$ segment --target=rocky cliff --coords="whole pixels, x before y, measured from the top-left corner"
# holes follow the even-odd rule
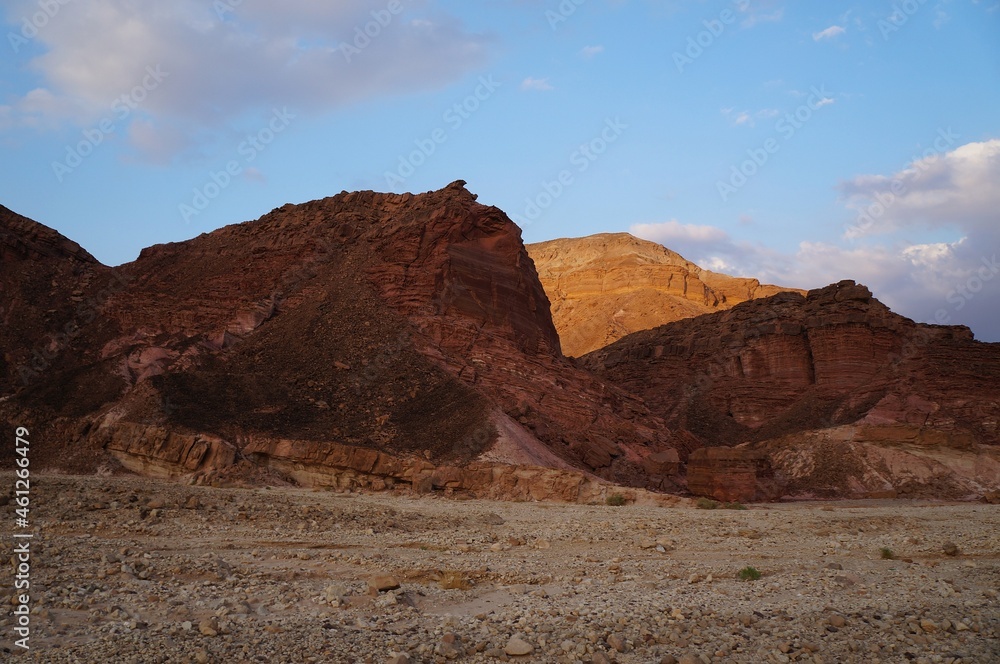
[[[972,495],[1000,485],[1000,424],[1000,345],[976,342],[967,328],[921,325],[895,314],[875,299],[866,287],[847,281],[801,295],[790,292],[744,303],[729,310],[637,333],[581,359],[584,366],[641,397],[671,427],[688,431],[698,440],[681,454],[700,447],[737,446],[766,452],[771,466],[789,494],[805,496],[858,495]]]
[[[636,238],[626,233],[596,235],[572,239],[561,239],[526,245],[552,306],[552,316],[566,355],[577,357],[607,345],[631,333],[652,328],[671,322],[729,308],[746,300],[769,296],[789,289],[761,284],[755,279],[732,277],[703,269],[674,252],[658,244]]]
[[[51,429],[53,440],[44,457],[53,462],[86,463],[82,450],[112,454],[128,466],[164,474],[214,472],[251,457],[261,464],[342,473],[342,467],[302,447],[335,445],[378,452],[412,466],[414,458],[435,466],[464,466],[474,462],[563,468],[634,485],[663,486],[664,478],[651,478],[641,463],[648,455],[673,448],[674,437],[640,400],[579,368],[562,356],[545,294],[515,226],[501,210],[479,204],[460,181],[422,195],[358,192],[276,209],[258,220],[230,226],[188,241],[146,248],[137,260],[112,271],[118,287],[99,294],[95,290],[109,270],[47,228],[31,225],[53,248],[45,255],[67,279],[50,281],[52,299],[62,301],[77,291],[93,300],[92,315],[80,319],[68,353],[19,382],[19,372],[30,359],[30,345],[49,333],[35,330],[10,346],[18,350],[7,360],[2,410],[8,421],[29,420]],[[28,297],[9,302],[8,315],[19,316],[35,306]],[[25,290],[22,273],[9,272],[4,287]],[[13,229],[11,246],[33,236]]]

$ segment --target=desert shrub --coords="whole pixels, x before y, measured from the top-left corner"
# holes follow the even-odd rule
[[[759,580],[762,576],[761,572],[751,566],[747,566],[740,570],[738,574],[739,579],[743,581],[754,581]]]
[[[707,498],[702,497],[697,500],[696,505],[697,509],[716,509],[719,507],[719,503],[717,501]]]
[[[606,499],[606,504],[610,506],[622,506],[626,505],[626,500],[624,496],[620,493],[614,493],[616,494],[609,495]]]
[[[894,552],[888,547],[884,547],[880,549],[880,558],[888,560],[894,560],[895,556]]]
[[[740,502],[728,502],[723,505],[723,509],[740,510],[745,510],[748,508]]]

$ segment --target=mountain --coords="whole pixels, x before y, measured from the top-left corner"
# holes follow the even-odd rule
[[[5,242],[24,265],[4,269],[4,289],[26,294],[5,302],[8,320],[40,320],[7,346],[0,417],[45,428],[52,443],[34,459],[86,469],[111,457],[132,470],[169,476],[274,470],[306,482],[344,485],[401,482],[459,489],[488,486],[499,473],[509,485],[522,481],[506,467],[525,464],[577,472],[569,483],[601,477],[632,485],[668,486],[642,469],[645,457],[673,449],[675,436],[638,399],[579,368],[562,356],[545,294],[513,222],[499,209],[480,205],[460,180],[441,190],[418,195],[357,192],[274,210],[256,221],[229,226],[187,241],[149,247],[135,261],[113,270],[102,266],[59,235],[31,221],[5,222]],[[78,329],[46,366],[30,370],[32,349],[62,327],[67,315]],[[91,303],[84,313],[48,308],[75,296]]]
[[[614,484],[737,500],[801,497],[914,496],[972,498],[1000,489],[1000,345],[976,342],[967,328],[920,325],[895,314],[853,282],[753,299],[768,287],[701,271],[666,249],[625,236],[589,237],[590,250],[532,252],[560,264],[576,292],[635,296],[617,301],[624,320],[653,324],[655,300],[726,309],[638,331],[579,358],[566,358],[541,278],[515,224],[498,208],[483,205],[459,182],[419,195],[355,192],[273,210],[259,219],[225,227],[183,242],[148,247],[134,262],[110,269],[59,233],[5,209],[0,210],[0,282],[3,352],[0,368],[0,427],[31,430],[31,467],[89,473],[119,469],[198,482],[295,480],[305,485],[454,492],[498,498],[603,501]],[[14,437],[0,438],[0,466],[12,467]]]
[[[803,292],[759,283],[756,279],[732,277],[705,270],[674,252],[656,243],[638,239],[626,233],[615,233],[568,239],[560,239],[527,245],[528,253],[534,261],[542,284],[551,302],[553,320],[560,337],[564,354],[577,357],[607,345],[631,333],[652,328],[674,321],[728,308],[745,301],[786,291]]]
[[[976,342],[968,328],[921,325],[891,312],[863,286],[847,280],[806,294],[786,293],[742,303],[732,309],[639,332],[581,358],[581,365],[640,397],[673,428],[690,432],[694,442],[681,453],[688,462],[688,483],[697,493],[712,493],[714,472],[740,483],[756,469],[767,482],[758,491],[800,496],[891,495],[969,497],[1000,485],[1000,345]],[[736,448],[715,452],[701,448]]]

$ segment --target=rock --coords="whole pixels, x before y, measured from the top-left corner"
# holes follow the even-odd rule
[[[401,585],[399,581],[392,575],[378,575],[368,579],[368,589],[371,594],[376,594],[398,589]]]
[[[922,619],[919,623],[920,627],[924,632],[931,633],[936,632],[940,629],[938,625],[933,621],[928,619]]]
[[[210,661],[209,657],[208,652],[202,649],[195,652],[195,661],[199,664],[206,664]]]
[[[839,563],[828,563],[825,567],[826,569],[833,570],[839,570],[837,571],[843,570],[843,566]]]
[[[688,459],[688,487],[696,495],[709,496],[721,501],[736,502],[750,502],[762,497],[758,487],[758,475],[764,476],[773,473],[769,462],[763,453],[747,449],[737,448],[700,448],[691,453]]]
[[[832,626],[839,629],[845,627],[847,622],[845,618],[838,614],[832,614],[828,619],[828,623]]]
[[[678,664],[703,664],[702,660],[698,657],[692,654],[683,654],[678,661]]]
[[[747,299],[770,295],[786,289],[761,285],[757,280],[724,275],[705,271],[662,245],[637,238],[625,233],[604,233],[581,238],[554,240],[526,245],[552,304],[553,320],[567,355],[576,357],[605,346],[631,333],[701,314],[728,308]]]
[[[945,554],[949,556],[957,556],[960,552],[959,548],[951,541],[947,541],[943,544],[942,549]]]
[[[610,658],[604,653],[599,650],[592,655],[591,660],[591,664],[611,664]]]
[[[607,637],[607,644],[616,651],[620,653],[626,652],[627,647],[626,642],[623,636],[617,633],[614,633]]]
[[[200,509],[201,506],[199,498],[195,495],[190,495],[183,505],[183,509],[191,509],[195,510]]]
[[[744,302],[730,309],[674,322],[631,335],[579,358],[580,364],[620,387],[636,392],[667,426],[679,430],[694,425],[696,436],[680,444],[681,458],[701,448],[733,447],[764,457],[755,469],[748,458],[712,459],[708,451],[688,462],[688,486],[694,494],[714,496],[721,500],[768,500],[784,496],[818,498],[890,496],[904,487],[906,497],[956,497],[1000,489],[1000,482],[982,487],[981,449],[995,449],[1000,441],[1000,346],[976,343],[967,327],[919,325],[891,311],[862,286],[846,281],[800,295],[788,292]],[[943,364],[981,367],[975,372],[943,372],[934,368]],[[924,450],[947,450],[948,463],[927,460]],[[955,422],[986,422],[988,428],[974,432],[957,427]],[[999,467],[993,452],[986,463],[991,470]]]
[[[203,636],[213,637],[218,635],[220,629],[216,618],[212,617],[201,620],[199,624],[199,631]]]
[[[659,660],[659,664],[678,664],[678,660],[672,655],[665,655]]]
[[[511,656],[524,656],[529,655],[534,652],[534,647],[529,643],[519,636],[515,635],[510,638],[504,649],[504,654]]]

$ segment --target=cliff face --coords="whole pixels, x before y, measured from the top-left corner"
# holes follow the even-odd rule
[[[767,452],[774,470],[784,478],[788,492],[799,495],[850,495],[904,490],[912,494],[969,495],[1000,483],[993,459],[1000,443],[1000,345],[975,342],[967,328],[919,325],[895,314],[872,297],[868,289],[851,281],[808,292],[807,296],[784,294],[745,303],[726,311],[638,333],[582,358],[584,366],[639,396],[671,426],[691,432],[698,439],[686,452],[698,446],[745,446]]]
[[[403,460],[417,458],[435,465],[481,461],[571,468],[641,486],[649,481],[640,463],[648,454],[671,448],[673,435],[636,398],[579,369],[562,356],[544,292],[514,224],[498,209],[480,205],[461,182],[422,195],[357,192],[275,210],[256,221],[230,226],[185,242],[154,246],[115,272],[123,286],[100,300],[96,319],[83,326],[65,363],[38,375],[38,379],[7,394],[4,412],[60,426],[63,450],[73,452],[98,446],[130,465],[168,474],[174,465],[189,471],[218,470],[247,455],[276,468],[287,450],[295,450],[295,464],[324,466],[323,454],[303,452],[303,445],[333,445],[372,450]],[[90,270],[108,271],[90,258]],[[344,471],[331,461],[328,472]],[[67,456],[53,449],[51,459]]]
[[[535,263],[541,281],[552,304],[552,316],[566,355],[577,357],[607,345],[631,333],[652,328],[674,321],[726,309],[746,300],[772,295],[789,289],[760,284],[757,280],[733,277],[704,270],[676,253],[658,244],[636,238],[626,233],[596,235],[573,239],[560,239],[528,245],[527,249]]]

